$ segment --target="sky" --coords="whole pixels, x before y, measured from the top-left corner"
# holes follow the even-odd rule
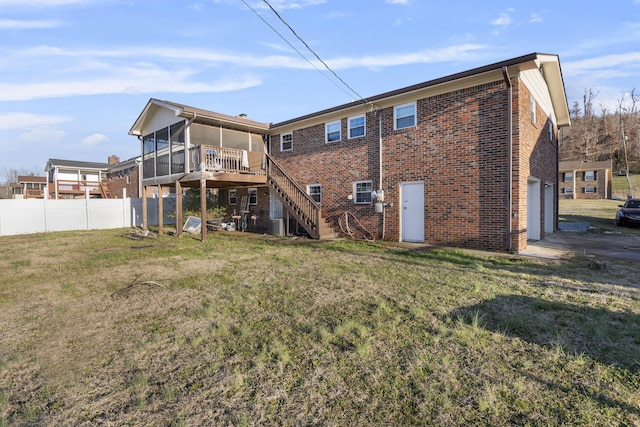
[[[629,102],[632,89],[640,93],[640,0],[615,0],[605,3],[538,0],[534,2],[511,1],[335,0],[0,0],[0,172],[9,168],[43,174],[48,158],[103,162],[112,154],[123,160],[140,155],[139,141],[127,133],[151,97],[230,115],[245,114],[254,121],[274,123],[418,83],[535,52],[559,55],[569,106],[582,101],[586,90],[595,93],[595,112],[614,111],[621,101]]]

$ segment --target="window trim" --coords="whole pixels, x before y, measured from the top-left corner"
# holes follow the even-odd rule
[[[372,202],[371,192],[373,191],[373,180],[361,180],[353,182],[353,196],[354,204],[371,204]],[[358,184],[363,184],[365,183],[369,184],[370,189],[366,192],[362,191],[358,192]],[[363,201],[359,201],[358,195],[363,195],[368,193],[368,200]]]
[[[347,121],[348,133],[347,132],[348,139],[352,139],[364,137],[366,136],[366,115],[364,114],[360,114],[362,115],[359,115],[348,117]],[[354,120],[359,119],[362,118],[363,122],[362,126],[357,126],[353,127],[351,121]],[[360,129],[358,128],[362,128],[362,135],[360,135],[352,136],[352,130],[356,129]]]
[[[237,190],[233,189],[230,189],[228,192],[228,201],[229,205],[237,205]],[[233,198],[232,196],[233,193]]]
[[[293,134],[292,132],[288,132],[280,135],[280,150],[281,152],[288,151],[292,151],[293,149]],[[290,147],[286,149],[284,147],[284,142],[285,144],[284,138],[286,137],[290,137],[290,139],[288,142],[290,145]]]
[[[564,172],[563,175],[563,182],[573,182],[574,180],[574,173],[572,172]],[[569,179],[567,179],[568,176],[572,177]]]
[[[574,194],[573,189],[572,187],[567,187],[563,188],[563,194]]]
[[[251,187],[247,189],[247,192],[249,200],[249,206],[254,206],[258,204],[258,192],[257,187]],[[255,195],[253,203],[252,201],[252,194],[254,194]]]
[[[338,120],[334,121],[325,123],[325,143],[330,143],[339,142],[343,139],[342,138],[341,120]],[[330,134],[334,134],[337,132],[339,138],[332,140],[329,139]],[[338,130],[336,131],[331,132],[329,131],[329,127],[334,126],[336,126],[337,124]]]
[[[584,187],[584,193],[587,194],[596,194],[597,192],[597,188],[595,187]]]
[[[308,184],[307,187],[307,193],[319,206],[322,202],[322,185],[319,183],[316,183],[312,184]],[[319,191],[318,193],[313,193],[318,195],[319,200],[316,200],[311,192],[312,187],[316,187],[320,190]]]
[[[394,130],[398,130],[410,128],[417,126],[417,104],[414,100],[414,102],[407,103],[395,106],[394,107],[394,123],[393,121]],[[404,108],[412,106],[413,108],[413,114],[411,115],[404,116],[398,117],[398,110]],[[409,126],[398,127],[398,120],[406,118],[408,117],[413,117],[413,124]]]
[[[584,181],[596,181],[596,174],[595,170],[591,170],[587,171],[584,171]],[[587,174],[592,174],[592,177],[590,178],[587,177]]]

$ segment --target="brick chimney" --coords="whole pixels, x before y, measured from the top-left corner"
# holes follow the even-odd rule
[[[112,165],[120,162],[119,157],[115,155],[112,155],[108,157],[108,164]]]

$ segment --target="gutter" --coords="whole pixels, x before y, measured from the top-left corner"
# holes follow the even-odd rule
[[[512,160],[513,142],[513,130],[512,115],[513,111],[512,100],[512,96],[513,88],[508,73],[506,64],[502,69],[504,80],[507,86],[507,93],[508,97],[507,104],[508,115],[507,122],[507,166],[508,164],[507,173],[508,177],[507,194],[507,222],[506,243],[507,253],[512,251],[511,237],[512,235],[512,218],[513,214],[512,209],[512,192],[513,170]]]

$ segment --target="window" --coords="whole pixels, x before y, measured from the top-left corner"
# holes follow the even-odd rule
[[[325,123],[325,142],[328,143],[339,141],[341,140],[341,121],[334,121],[336,122]]]
[[[530,99],[530,114],[531,120],[535,125],[537,117],[536,114],[536,102],[532,95],[532,97]]]
[[[595,171],[585,171],[584,174],[584,181],[594,181],[596,176]]]
[[[293,137],[292,133],[288,133],[286,134],[282,134],[280,143],[281,145],[281,151],[288,151],[292,150],[292,141]]]
[[[348,119],[348,139],[355,138],[365,136],[365,115],[358,116],[352,117]]]
[[[229,190],[229,205],[236,205],[237,203],[237,190]]]
[[[565,182],[573,182],[573,172],[565,172],[563,176],[564,183]]]
[[[550,119],[548,122],[548,137],[551,142],[554,140],[554,133],[553,124]]]
[[[584,193],[592,194],[597,192],[595,187],[585,187],[584,189]]]
[[[307,186],[307,192],[308,194],[316,203],[321,204],[322,196],[322,189],[321,184],[311,184]]]
[[[249,205],[257,205],[257,188],[250,188],[248,189],[249,201]]]
[[[354,183],[354,202],[357,204],[362,204],[371,203],[372,199],[371,192],[372,194],[372,181],[359,181]]]
[[[573,194],[573,188],[569,187],[568,188],[564,188],[563,190],[563,194]]]
[[[397,130],[415,126],[416,124],[416,103],[411,103],[394,107],[394,130]]]

